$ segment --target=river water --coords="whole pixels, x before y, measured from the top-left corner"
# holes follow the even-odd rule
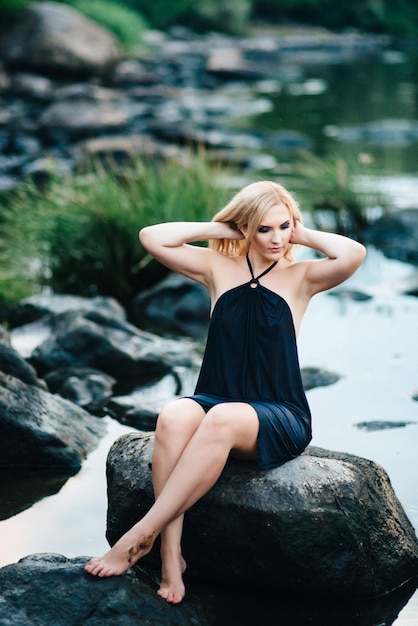
[[[345,286],[363,291],[373,297],[360,302],[327,294],[317,295],[308,309],[299,338],[300,365],[322,367],[341,375],[338,383],[308,391],[308,399],[313,413],[314,445],[359,455],[380,463],[388,473],[394,489],[414,527],[418,532],[418,402],[411,397],[417,393],[418,299],[399,294],[399,284],[415,272],[413,267],[384,257],[380,252],[370,248],[365,264]],[[304,79],[296,84],[279,87],[269,95],[272,105],[270,112],[237,121],[243,127],[297,130],[307,134],[316,153],[326,155],[350,151],[371,155],[382,172],[376,181],[396,207],[410,206],[417,196],[418,141],[409,139],[390,143],[341,140],[340,129],[378,120],[394,119],[414,122],[418,116],[418,63],[416,54],[393,51],[380,56],[359,60],[348,65],[306,65]],[[0,522],[0,567],[27,555],[39,552],[55,552],[71,556],[100,554],[108,548],[104,537],[106,512],[105,462],[109,447],[118,436],[133,430],[106,417],[107,433],[96,450],[90,454],[78,475],[57,482],[41,496],[35,476],[33,482],[17,477],[0,486],[4,499],[22,498],[24,510]],[[219,591],[218,624],[268,624],[329,626],[337,624],[416,626],[418,622],[418,593],[408,593],[394,610],[392,603],[380,609],[375,620],[344,608],[336,609],[329,606],[296,607],[290,602],[268,602],[266,598],[244,597]],[[358,426],[376,420],[391,423],[395,427],[375,430]],[[283,169],[295,159],[293,155],[275,154],[276,161]]]

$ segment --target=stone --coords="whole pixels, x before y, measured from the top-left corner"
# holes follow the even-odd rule
[[[194,337],[205,337],[209,324],[210,298],[206,288],[198,283],[178,274],[171,273],[154,287],[143,291],[135,297],[132,307],[131,316],[134,323],[139,327],[166,334],[179,333],[183,335]]]
[[[301,369],[302,381],[305,391],[321,386],[327,386],[336,383],[341,378],[338,374],[325,370],[321,368],[313,367],[303,367]]]
[[[185,343],[162,338],[141,330],[122,320],[93,311],[81,313],[71,311],[59,314],[49,320],[52,330],[51,335],[33,350],[30,361],[41,377],[59,368],[74,367],[85,367],[97,369],[115,378],[119,385],[117,393],[156,381],[171,371],[174,366],[192,366],[194,359],[193,347],[186,348]]]
[[[395,494],[385,471],[373,462],[356,456],[310,447],[303,455],[274,470],[261,471],[253,463],[229,462],[217,484],[186,514],[182,545],[189,577],[251,589],[260,588],[278,593],[296,593],[304,596],[348,599],[377,597],[390,591],[418,575],[418,542],[413,528]],[[107,537],[111,545],[131,526],[146,513],[153,501],[151,474],[152,434],[136,433],[123,436],[117,440],[110,451],[107,464],[108,498]],[[142,566],[157,567],[159,563],[156,547],[141,562]]]
[[[9,66],[27,71],[41,72],[47,76],[79,76],[84,77],[106,73],[119,57],[118,47],[115,38],[111,32],[83,16],[72,7],[56,2],[33,2],[25,9],[20,11],[9,32],[2,33],[1,52],[5,63]]]
[[[102,415],[105,406],[112,395],[114,386],[116,382],[114,378],[96,369],[81,367],[67,368],[61,368],[47,374],[44,379],[49,389],[52,393],[57,393],[63,397],[68,399],[92,413]]]
[[[39,379],[35,370],[11,345],[9,333],[5,329],[0,326],[0,371],[16,378],[27,384],[37,386],[46,389],[45,382]]]
[[[35,321],[51,313],[57,314],[72,311],[82,312],[83,311],[97,311],[103,314],[107,314],[122,320],[126,320],[126,314],[122,306],[113,298],[106,296],[98,296],[90,298],[66,294],[38,294],[23,300],[14,307],[10,312],[7,320],[10,328],[15,328]]]
[[[67,400],[31,385],[27,385],[16,378],[0,372],[0,467],[5,469],[16,468],[44,468],[79,469],[88,452],[95,448],[105,431],[103,422]]]
[[[198,367],[194,368],[176,368],[156,383],[136,389],[127,396],[113,396],[107,405],[106,409],[110,416],[122,423],[143,431],[150,431],[155,430],[157,418],[163,407],[177,397],[193,394],[198,374]]]
[[[164,626],[206,626],[208,623],[190,603],[177,606],[170,605],[159,597],[151,585],[140,581],[130,574],[99,580],[83,571],[88,558],[82,556],[70,558],[57,554],[33,554],[22,559],[16,564],[8,565],[0,569],[0,626],[25,626],[31,624],[50,624],[54,626],[75,626],[80,623],[90,626]]]
[[[417,246],[418,234],[418,208],[411,208],[393,211],[385,214],[370,225],[366,234],[367,240],[381,250],[387,257],[397,259],[411,264],[418,265],[418,250]]]
[[[60,133],[65,133],[73,138],[77,138],[111,132],[119,132],[125,129],[129,120],[129,115],[118,107],[116,103],[102,102],[83,97],[70,98],[52,103],[42,114],[39,121],[42,130],[45,135],[53,137]]]

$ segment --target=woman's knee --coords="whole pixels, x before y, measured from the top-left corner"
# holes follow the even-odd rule
[[[201,425],[208,430],[213,430],[213,432],[222,436],[226,432],[232,430],[233,426],[233,421],[231,413],[226,404],[219,404],[212,407],[207,413]]]
[[[204,416],[204,412],[199,405],[194,406],[180,399],[171,402],[163,408],[158,417],[156,427],[156,436],[166,436],[170,437],[174,436],[178,433],[184,433],[197,428]]]
[[[238,403],[227,403],[223,404],[218,404],[209,410],[202,424],[201,429],[205,428],[208,433],[214,438],[218,437],[226,441],[230,442],[232,447],[236,446],[240,447],[245,446],[248,441],[255,440],[258,433],[259,423],[256,413],[252,407]]]

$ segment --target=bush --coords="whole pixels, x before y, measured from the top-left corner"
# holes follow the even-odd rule
[[[147,20],[152,27],[159,29],[165,29],[172,25],[180,22],[184,12],[194,5],[193,0],[127,0],[126,3],[141,13]]]
[[[291,20],[328,27],[332,29],[340,29],[348,27],[355,27],[365,31],[380,32],[398,35],[416,35],[418,31],[418,7],[415,0],[353,0],[344,3],[339,0],[253,0],[253,15],[263,20],[274,20],[278,21]]]
[[[208,220],[226,201],[226,192],[217,180],[218,171],[206,163],[203,157],[195,156],[188,166],[174,161],[157,165],[139,160],[123,172],[97,165],[89,173],[74,175],[67,180],[56,179],[43,191],[28,183],[10,195],[0,209],[3,226],[0,242],[0,279],[8,278],[9,289],[14,281],[21,286],[20,293],[8,292],[9,299],[21,295],[23,290],[35,291],[46,285],[56,292],[84,295],[111,295],[127,306],[133,295],[163,275],[163,267],[151,260],[138,241],[139,228],[152,223],[179,220]]]
[[[183,14],[183,23],[194,30],[204,32],[210,30],[238,34],[245,32],[247,26],[251,8],[251,4],[250,0],[238,0],[228,3],[223,0],[201,0]]]
[[[4,11],[2,10],[8,11],[12,11],[24,8],[28,5],[30,0],[2,0],[2,1],[0,5],[0,11]]]

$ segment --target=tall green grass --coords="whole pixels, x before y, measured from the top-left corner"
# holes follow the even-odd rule
[[[361,184],[362,177],[377,176],[373,162],[368,162],[366,154],[364,163],[358,155],[334,156],[322,158],[309,152],[305,152],[300,155],[299,161],[294,164],[294,171],[299,198],[304,209],[310,213],[314,225],[319,229],[332,229],[342,234],[359,236],[365,230],[370,222],[369,212],[372,207],[378,207],[385,210],[385,204],[383,199],[377,191],[365,191]]]
[[[66,179],[54,178],[45,190],[39,189],[32,183],[26,183],[0,203],[0,282],[4,285],[0,295],[5,301],[15,300],[47,286],[57,293],[69,293],[87,296],[99,294],[112,296],[126,306],[133,295],[162,275],[162,267],[151,261],[138,241],[138,231],[144,226],[153,223],[181,220],[210,220],[212,216],[227,200],[225,189],[219,181],[219,169],[209,165],[201,155],[191,155],[188,164],[175,161],[155,163],[139,159],[132,165],[121,170],[96,164],[90,171]]]

